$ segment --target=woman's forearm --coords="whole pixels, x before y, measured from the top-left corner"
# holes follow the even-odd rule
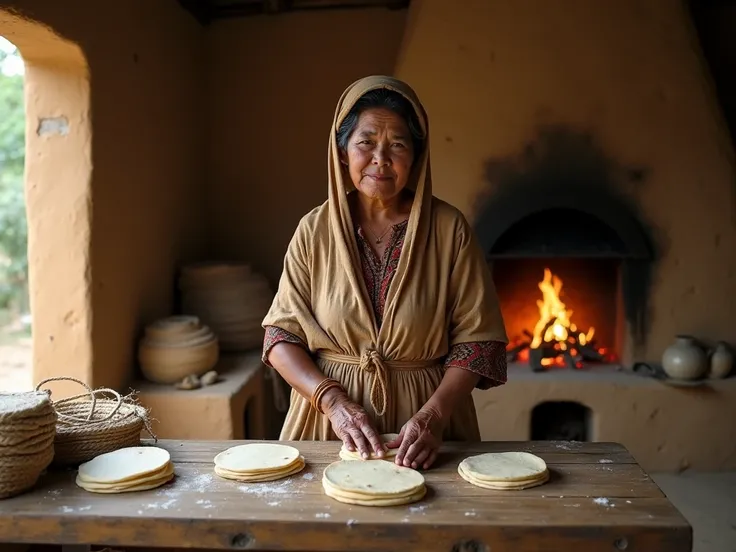
[[[335,434],[341,439],[348,450],[353,451],[357,449],[363,458],[369,458],[372,453],[382,457],[384,453],[384,446],[372,422],[362,407],[351,401],[347,393],[340,385],[320,393],[319,404],[313,406],[328,416]],[[273,346],[268,355],[268,361],[288,383],[295,390],[310,403],[319,385],[326,377],[302,346],[287,342],[280,342]]]
[[[480,380],[480,375],[463,368],[451,366],[446,369],[441,383],[427,402],[424,407],[434,412],[445,422],[449,420],[456,406],[461,402],[466,401]]]
[[[308,401],[310,401],[318,385],[326,377],[303,347],[289,342],[280,342],[273,346],[268,355],[268,361],[278,372],[289,385]],[[322,405],[329,405],[342,391],[337,388],[330,388],[324,394],[321,401]]]

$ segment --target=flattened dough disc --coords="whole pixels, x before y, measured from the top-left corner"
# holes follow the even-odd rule
[[[545,483],[549,480],[549,472],[545,472],[542,476],[521,481],[484,481],[470,476],[463,470],[462,463],[458,467],[458,472],[461,477],[469,483],[478,487],[489,489],[509,491],[516,490],[522,490],[527,489],[541,485]]]
[[[339,461],[334,462],[326,467],[323,476],[331,488],[337,490],[343,490],[353,493],[365,494],[367,498],[374,497],[386,498],[405,494],[410,491],[422,488],[425,483],[424,475],[415,470],[378,459],[380,460]]]
[[[154,475],[150,475],[145,477],[127,481],[110,484],[103,484],[86,482],[77,477],[76,484],[86,490],[116,490],[123,491],[132,488],[137,488],[141,486],[157,483],[162,484],[172,479],[174,475],[174,468],[173,464],[169,464],[164,472],[158,472]]]
[[[339,453],[340,458],[344,460],[364,460],[360,455],[359,451],[348,451],[343,444]],[[383,457],[376,456],[372,453],[368,459],[383,459],[383,460],[395,458],[399,449],[395,448],[396,449],[387,449]],[[380,435],[381,440],[384,444],[395,440],[399,435],[395,433],[389,433]]]
[[[376,495],[371,495],[364,493],[348,491],[334,487],[328,481],[323,478],[322,480],[323,488],[328,496],[344,498],[351,498],[364,501],[375,500],[384,500],[386,499]],[[389,498],[394,499],[412,497],[414,496],[419,492],[416,490],[411,490],[404,493],[393,495]],[[421,491],[426,489],[426,486],[419,489]]]
[[[300,457],[297,463],[287,469],[275,471],[262,472],[261,474],[245,474],[238,472],[229,471],[216,465],[214,469],[215,474],[225,479],[229,479],[244,482],[256,482],[275,481],[300,472],[307,466],[303,457]]]
[[[162,470],[170,463],[170,455],[168,451],[159,447],[147,446],[138,446],[136,447],[127,447],[99,455],[79,466],[78,473],[80,480],[92,483],[105,484],[118,483],[138,479]]]
[[[386,498],[376,497],[369,498],[369,497],[360,498],[354,495],[347,496],[342,494],[337,493],[328,487],[325,487],[325,494],[340,502],[353,505],[364,506],[385,507],[403,505],[416,502],[424,498],[427,488],[423,486],[412,494]]]
[[[300,456],[300,452],[295,447],[274,443],[249,443],[232,447],[216,455],[214,459],[215,465],[229,472],[256,474],[263,471],[270,472],[287,467],[295,463]]]
[[[465,458],[460,464],[464,472],[474,479],[491,482],[510,481],[522,481],[540,477],[546,472],[547,466],[544,460],[535,455],[524,452],[503,452],[501,453],[486,453]]]
[[[120,494],[130,492],[135,492],[155,489],[165,484],[169,481],[174,478],[173,474],[161,480],[145,483],[123,488],[110,487],[106,488],[83,488],[89,492],[105,494]]]

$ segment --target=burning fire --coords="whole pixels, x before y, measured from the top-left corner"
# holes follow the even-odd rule
[[[560,350],[566,350],[568,337],[572,334],[576,334],[577,341],[581,346],[591,342],[596,329],[592,326],[586,333],[578,332],[576,325],[571,320],[573,310],[567,310],[565,305],[560,298],[560,294],[562,287],[562,282],[559,277],[553,275],[549,268],[544,268],[544,279],[537,285],[542,292],[543,299],[536,302],[539,309],[540,317],[534,328],[531,348],[537,348],[543,343],[559,342]]]
[[[580,331],[572,320],[573,311],[567,308],[561,297],[563,282],[548,268],[544,268],[544,279],[537,284],[542,294],[542,299],[536,301],[539,312],[539,317],[532,332],[526,332],[530,341],[517,341],[509,343],[507,350],[519,361],[526,362],[530,360],[530,351],[540,349],[543,353],[539,363],[544,367],[558,367],[573,366],[577,368],[583,368],[583,360],[603,360],[607,354],[606,348],[596,348],[594,342],[595,328],[591,327],[586,331]]]

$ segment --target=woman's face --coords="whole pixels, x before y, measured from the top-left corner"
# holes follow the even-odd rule
[[[346,163],[352,183],[359,192],[370,198],[385,202],[397,197],[408,183],[414,156],[411,137],[408,126],[402,117],[389,109],[381,108],[371,108],[363,111],[348,142],[347,150],[342,153],[342,159]]]

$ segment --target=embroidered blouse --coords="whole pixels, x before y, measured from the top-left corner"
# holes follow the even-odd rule
[[[381,326],[387,292],[397,268],[405,237],[408,221],[393,226],[389,244],[380,259],[369,244],[362,227],[357,226],[356,235],[360,251],[363,276],[379,326]],[[445,368],[456,367],[466,369],[481,376],[476,388],[487,389],[506,383],[507,375],[506,344],[496,341],[465,343],[453,345],[444,361]],[[270,366],[267,359],[271,349],[279,342],[287,342],[299,345],[307,349],[306,344],[293,334],[275,326],[266,326],[262,359],[265,365]]]

